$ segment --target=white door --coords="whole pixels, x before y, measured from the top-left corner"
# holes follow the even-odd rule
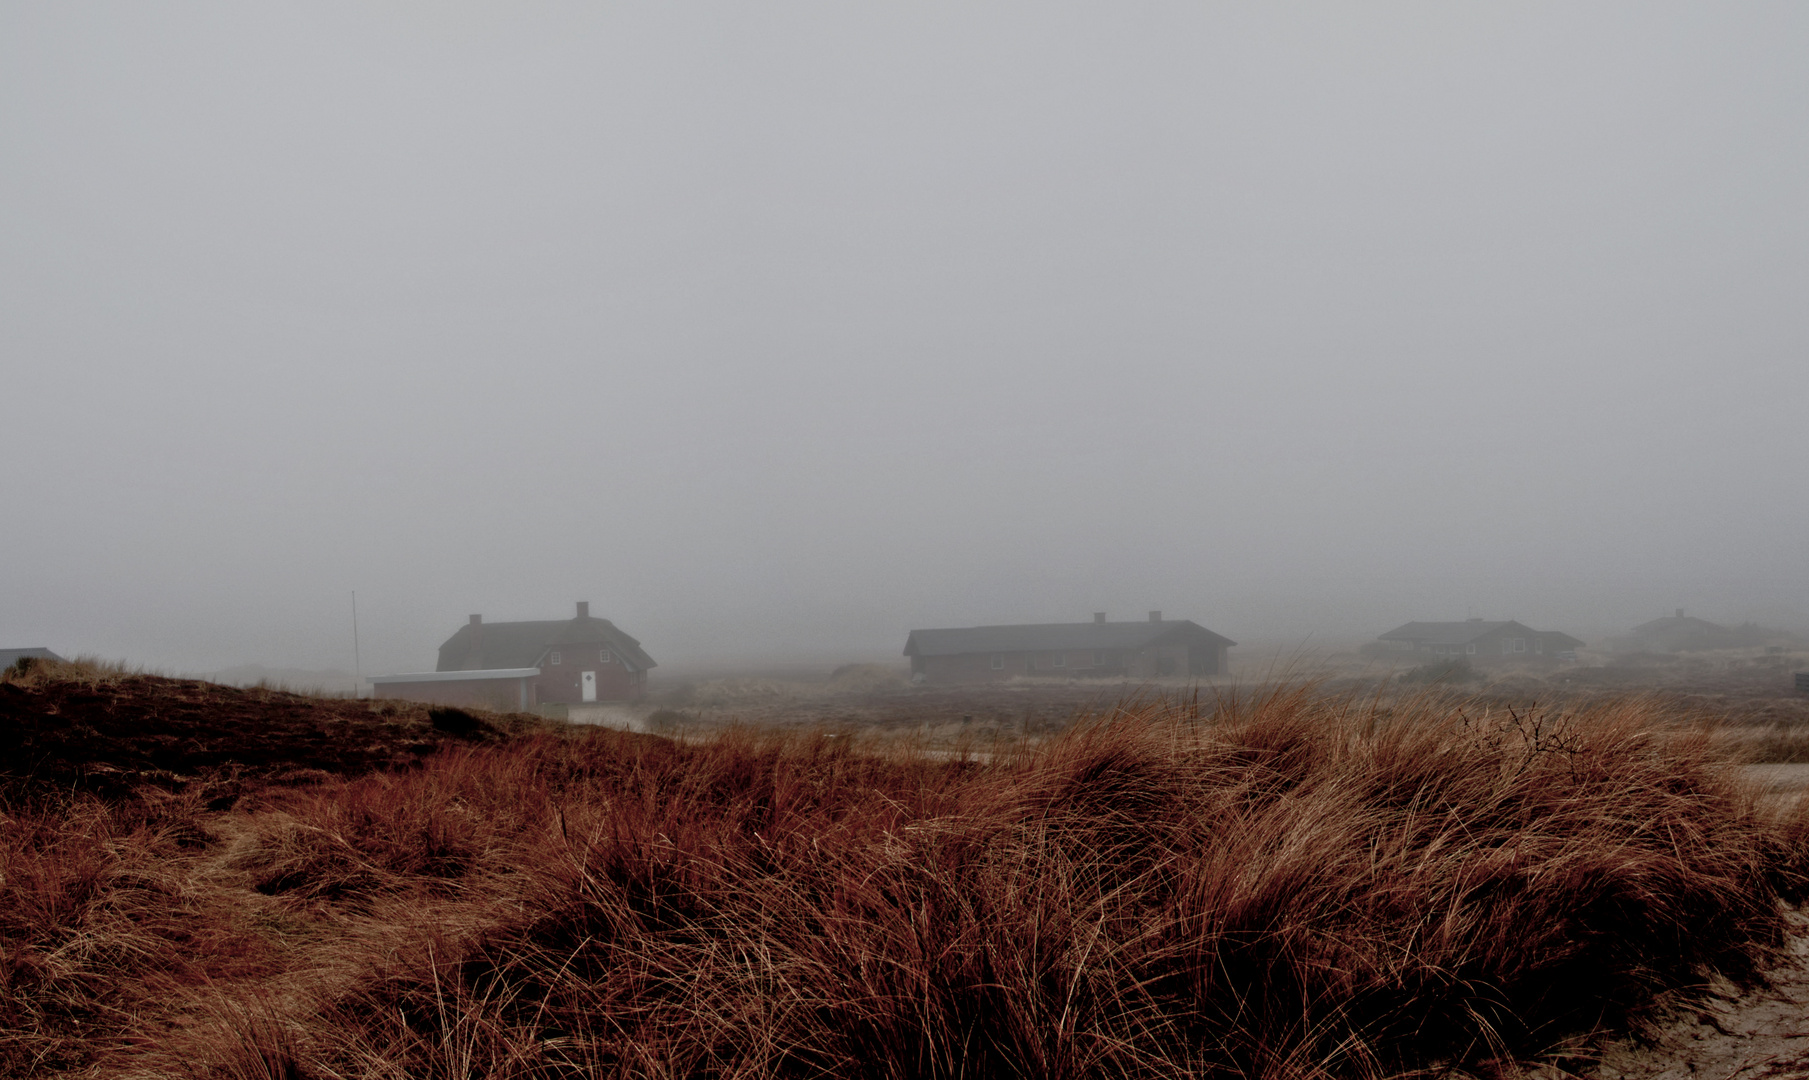
[[[583,671],[581,675],[581,698],[583,702],[595,702],[597,698],[596,671]]]

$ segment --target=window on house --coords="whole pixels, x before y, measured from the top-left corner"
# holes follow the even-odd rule
[[[1513,639],[1513,651],[1517,653],[1526,651],[1525,646],[1525,639],[1517,637]]]
[[[1538,654],[1543,654],[1543,639],[1534,639],[1534,651]]]
[[[1093,653],[1092,664],[1095,667],[1103,667],[1106,663],[1106,655],[1104,651],[1096,651]]]
[[[1476,645],[1472,644],[1466,645],[1466,653],[1473,656],[1477,651]]]
[[[604,664],[610,663],[611,655],[607,649],[602,649],[599,654],[599,663]]]
[[[1065,654],[1057,653],[1052,656],[1051,666],[1059,668],[1065,666]]]
[[[550,664],[556,666],[561,664],[561,652],[555,651],[549,655]]]
[[[1003,670],[1005,666],[1005,659],[1003,654],[992,654],[990,661],[990,666],[992,670]]]

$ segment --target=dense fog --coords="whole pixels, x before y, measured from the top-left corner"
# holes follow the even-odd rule
[[[1809,62],[1809,7],[1787,4],[1004,5],[343,3],[0,4],[0,641],[198,672],[241,664],[350,669],[355,590],[363,672],[421,670],[471,612],[493,620],[567,617],[578,599],[640,639],[662,665],[895,657],[912,627],[1139,617],[1153,607],[1249,643],[1357,641],[1409,619],[1511,618],[1596,639],[1672,611],[1809,630]]]

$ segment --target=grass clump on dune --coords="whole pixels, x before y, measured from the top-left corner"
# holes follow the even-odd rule
[[[1144,703],[1090,721],[1063,738],[984,765],[866,754],[840,740],[765,737],[745,731],[693,746],[605,733],[575,742],[541,738],[465,752],[394,781],[474,809],[513,808],[483,846],[516,903],[456,937],[423,932],[369,960],[369,976],[319,993],[277,1049],[295,1075],[710,1076],[1376,1076],[1546,1052],[1569,1036],[1625,1021],[1714,972],[1750,982],[1783,938],[1782,902],[1803,889],[1803,824],[1765,816],[1709,755],[1704,736],[1660,732],[1646,705],[1627,704],[1557,723],[1509,714],[1476,716],[1435,697],[1383,709],[1296,692],[1225,704],[1208,720],[1191,708]],[[353,783],[339,797],[397,799]]]
[[[1702,734],[1643,699],[1564,718],[1488,710],[1449,696],[1367,701],[1290,690],[1212,704],[1132,701],[1053,738],[965,762],[895,744],[737,729],[694,743],[605,730],[489,736],[450,744],[408,769],[253,790],[218,812],[196,793],[13,806],[0,845],[0,1069],[210,1077],[1001,1076],[1384,1077],[1550,1055],[1592,1030],[1626,1023],[1718,975],[1755,982],[1784,939],[1785,905],[1804,893],[1809,834],[1802,812],[1761,806]]]

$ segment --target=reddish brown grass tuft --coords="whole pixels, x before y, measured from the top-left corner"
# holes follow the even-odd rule
[[[1621,701],[1565,718],[1487,711],[1436,695],[1396,701],[1333,698],[1299,687],[1213,703],[1136,701],[980,763],[824,736],[782,736],[737,729],[693,745],[607,731],[447,748],[416,770],[267,791],[229,814],[162,811],[78,826],[61,849],[41,838],[56,822],[15,820],[0,861],[7,980],[0,983],[0,1066],[54,1053],[98,1068],[226,1077],[993,1076],[1370,1077],[1537,1055],[1580,1033],[1626,1021],[1717,973],[1752,982],[1783,938],[1782,905],[1804,892],[1809,833],[1801,812],[1764,811],[1710,746],[1652,701]],[[214,935],[110,912],[186,909]],[[112,1033],[82,1059],[67,1040],[88,1024]],[[170,987],[166,1001],[117,987],[153,984]],[[59,954],[83,933],[96,943]]]

